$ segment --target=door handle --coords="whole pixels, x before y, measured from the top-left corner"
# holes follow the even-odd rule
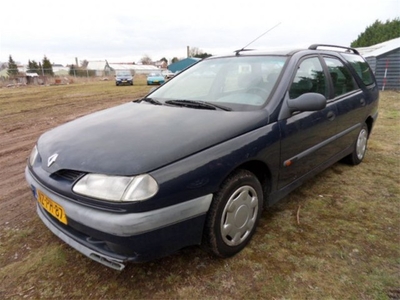
[[[365,106],[366,104],[366,102],[364,98],[360,99],[360,102],[361,106]]]
[[[327,116],[328,120],[333,121],[335,118],[336,117],[334,112],[333,111],[329,111],[327,114]]]

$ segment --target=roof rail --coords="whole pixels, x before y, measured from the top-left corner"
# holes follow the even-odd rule
[[[361,55],[360,54],[356,49],[349,47],[333,45],[325,44],[314,44],[308,47],[310,48],[307,49],[313,50],[317,50],[318,47],[326,47],[335,48],[346,49],[346,52],[353,52],[355,54]]]

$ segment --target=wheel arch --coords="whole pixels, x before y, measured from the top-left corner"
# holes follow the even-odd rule
[[[256,160],[252,160],[254,161],[249,161],[242,164],[236,167],[228,176],[237,170],[242,169],[247,170],[251,172],[256,176],[260,183],[262,187],[263,190],[264,208],[268,202],[269,195],[271,191],[272,187],[272,174],[269,168],[264,162]]]
[[[370,115],[366,120],[365,122],[368,128],[368,139],[371,133],[374,121],[374,120]]]

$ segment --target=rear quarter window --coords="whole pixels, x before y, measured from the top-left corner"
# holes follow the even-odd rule
[[[367,86],[374,83],[374,76],[370,67],[368,64],[361,56],[353,54],[349,54],[343,53],[342,56],[350,63],[357,73],[360,78],[363,82]]]

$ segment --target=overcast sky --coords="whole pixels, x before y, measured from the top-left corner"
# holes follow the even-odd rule
[[[207,0],[195,1],[159,0],[136,1],[130,0],[99,1],[85,0],[50,0],[5,0],[0,5],[0,62],[7,62],[10,54],[14,60],[26,65],[29,59],[39,62],[46,55],[52,63],[73,64],[76,60],[107,60],[111,63],[120,62],[138,62],[146,54],[154,61],[165,57],[170,61],[173,57],[186,58],[186,46],[195,47],[212,54],[225,54],[241,48],[269,29],[280,23],[276,28],[248,47],[258,49],[269,48],[305,47],[315,43],[326,43],[347,46],[362,32],[377,19],[382,21],[391,20],[400,16],[400,0],[338,0],[334,1],[290,0],[229,0]]]

